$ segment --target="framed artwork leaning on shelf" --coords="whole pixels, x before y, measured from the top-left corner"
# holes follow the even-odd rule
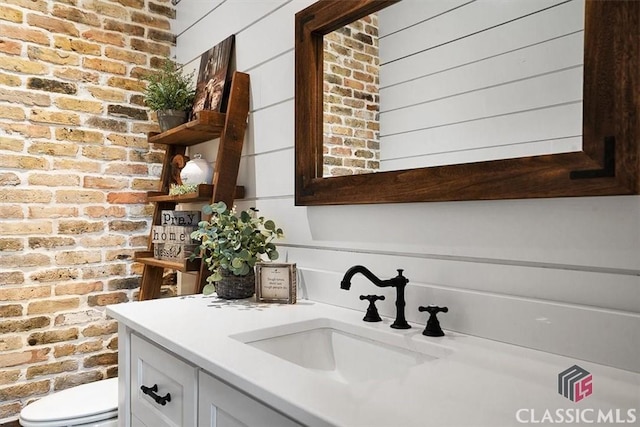
[[[222,112],[226,109],[226,105],[230,80],[230,64],[235,37],[232,35],[201,55],[201,57],[196,86],[196,91],[194,103],[192,111],[192,117],[195,117],[196,113],[203,110],[210,110]]]

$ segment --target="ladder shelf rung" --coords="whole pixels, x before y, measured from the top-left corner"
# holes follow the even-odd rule
[[[199,271],[201,263],[201,258],[197,258],[191,261],[187,258],[181,261],[174,261],[157,259],[153,257],[153,253],[149,251],[145,251],[141,252],[137,252],[133,255],[135,261],[149,266],[175,270],[182,272],[194,272]]]
[[[164,193],[155,191],[153,192],[149,192],[147,198],[149,202],[166,202],[185,203],[201,201],[206,201],[210,202],[213,194],[214,186],[207,184],[199,184],[195,192],[177,195],[171,195]],[[240,199],[244,198],[244,186],[236,186],[234,199]]]
[[[171,129],[162,133],[150,133],[148,136],[148,142],[158,144],[175,145],[190,146],[220,137],[225,124],[226,114],[209,110],[204,110],[197,113],[196,119]]]

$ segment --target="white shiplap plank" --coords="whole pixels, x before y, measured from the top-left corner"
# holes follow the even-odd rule
[[[384,87],[416,78],[460,65],[460,58],[466,58],[462,63],[483,59],[500,53],[583,30],[584,26],[584,2],[576,0],[559,6],[547,12],[536,14],[521,20],[507,24],[499,31],[488,31],[445,45],[446,49],[439,48],[424,51],[399,61],[387,63],[391,58],[382,56],[381,62],[386,63],[382,68],[380,75],[380,86]],[[386,41],[381,39],[381,56],[392,52],[391,48],[385,46]],[[418,50],[413,43],[408,42],[414,52]],[[504,30],[508,31],[509,37],[504,37]]]
[[[563,71],[541,76],[534,79],[527,79],[503,85],[440,99],[434,101],[380,114],[381,135],[389,135],[424,128],[443,125],[522,111],[530,110],[572,102],[582,101],[582,68],[574,68]]]
[[[582,137],[573,137],[571,138],[553,139],[533,142],[515,143],[510,145],[486,147],[459,151],[438,152],[434,154],[416,155],[409,157],[386,160],[382,156],[380,170],[403,170],[415,168],[439,166],[445,165],[474,163],[476,162],[518,158],[540,155],[555,154],[582,151]]]
[[[462,6],[470,2],[472,0],[447,0],[435,1],[413,0],[403,0],[379,12],[379,36],[383,37],[417,23],[429,20],[441,14]]]
[[[581,66],[583,62],[583,33],[576,33],[571,35],[533,46],[483,60],[479,62],[472,62],[457,68],[433,74],[389,87],[380,89],[380,111],[383,112],[453,95],[481,89],[522,79],[529,78],[567,68]],[[581,84],[581,77],[576,84]]]
[[[292,98],[288,100],[254,112],[252,114],[252,122],[254,130],[252,140],[253,148],[250,152],[259,154],[265,152],[287,148],[292,148],[294,140],[294,102]]]
[[[627,196],[541,199],[398,204],[300,207],[293,207],[292,200],[259,200],[264,209],[285,217],[288,229],[287,242],[294,244],[329,247],[359,251],[423,254],[433,257],[461,259],[471,258],[479,262],[497,262],[521,265],[566,266],[587,271],[600,271],[619,270],[621,274],[638,275],[640,265],[640,197]]]
[[[395,60],[422,50],[430,49],[436,46],[495,27],[539,11],[562,2],[562,0],[511,1],[478,0],[428,21],[395,33],[381,40],[386,46],[388,55],[384,58],[384,62]],[[417,7],[430,2],[407,2],[404,7]]]
[[[640,286],[640,277],[627,275],[527,266],[474,262],[467,260],[409,257],[402,254],[373,254],[362,252],[339,251],[300,246],[281,247],[288,252],[289,259],[297,262],[299,267],[327,272],[332,278],[324,286],[339,288],[339,280],[332,279],[335,275],[340,276],[350,267],[357,264],[366,265],[377,275],[383,279],[395,276],[398,268],[404,269],[404,275],[410,280],[409,287],[420,287],[427,286],[493,294],[499,294],[536,300],[541,300],[603,308],[640,314],[640,292],[634,293]],[[359,275],[353,280],[376,291],[376,288]],[[634,295],[626,299],[624,295]]]
[[[241,169],[238,182],[248,182],[245,184],[245,197],[251,199],[258,197],[281,197],[286,196],[290,197],[294,194],[292,175],[293,177],[293,167],[288,165],[293,165],[293,147],[289,148],[256,155],[243,156],[241,163]]]
[[[293,100],[294,96],[294,53],[292,49],[286,53],[258,66],[250,71],[251,80],[251,107],[252,111],[257,110],[274,105],[281,102]]]
[[[198,21],[213,11],[222,4],[228,0],[184,0],[176,6],[176,19],[172,23],[171,31],[179,37],[193,25]]]
[[[285,3],[279,8],[274,10],[268,15],[238,35],[237,63],[238,69],[250,71],[254,66],[292,49],[294,45],[294,27],[295,21],[293,17],[296,13],[314,2],[314,0],[294,0]]]
[[[291,242],[298,242],[302,241],[309,242],[314,240],[307,220],[308,207],[294,206],[293,196],[276,198],[248,198],[234,201],[239,209],[246,209],[253,207],[259,209],[262,215],[273,220],[277,226],[284,230],[284,239],[276,241],[276,244]],[[282,246],[278,246],[278,250],[280,254],[279,260],[285,262],[296,262],[294,258],[288,256],[289,248]]]
[[[640,264],[640,198],[619,196],[611,198],[583,198],[432,203],[428,204],[383,205],[374,207],[363,206],[314,207],[307,211],[310,232],[319,239],[341,247],[380,249],[395,251],[508,260],[525,262],[578,265],[586,267],[610,267],[637,271]]]
[[[557,137],[567,137],[580,135],[582,131],[582,102],[541,109],[455,124],[451,126],[440,126],[430,127],[412,132],[382,137],[381,158],[386,159],[391,159],[435,153],[494,146],[499,146],[522,142],[547,140]]]
[[[286,0],[227,0],[217,8],[193,25],[179,37],[179,49],[176,50],[178,62],[189,62],[222,41],[232,34],[237,34],[251,24],[267,15],[273,10],[284,4]],[[188,7],[188,0],[178,7]]]
[[[384,170],[390,170],[383,163],[415,157],[450,155],[457,156],[458,151],[526,144],[530,141],[540,141],[542,151],[531,150],[529,155],[549,153],[566,148],[572,148],[567,151],[576,151],[582,148],[582,141],[553,141],[557,138],[578,137],[582,134],[582,102],[542,109],[459,123],[448,126],[437,126],[405,133],[381,137],[380,142],[381,151],[380,155]],[[421,167],[438,164],[436,160],[423,163]],[[550,148],[554,151],[545,151]]]

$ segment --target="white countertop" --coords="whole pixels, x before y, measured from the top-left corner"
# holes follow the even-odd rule
[[[356,311],[304,300],[294,305],[261,304],[250,301],[227,301],[198,295],[107,306],[107,314],[179,356],[305,425],[368,426],[402,427],[407,426],[498,426],[523,425],[517,419],[540,425],[557,424],[562,416],[565,420],[578,419],[573,425],[582,425],[593,419],[595,425],[616,425],[614,421],[626,421],[626,425],[640,425],[640,374],[583,361],[446,331],[446,337],[434,338],[421,335],[424,324],[405,330],[390,329],[391,318],[375,324],[362,322],[365,310]],[[349,385],[338,382],[259,350],[230,337],[258,329],[310,320],[328,318],[401,336],[406,340],[425,340],[451,349],[450,355],[408,369],[404,374],[390,379]],[[558,373],[576,364],[593,374],[593,394],[575,403],[558,394],[557,387]],[[600,412],[604,422],[597,423]]]

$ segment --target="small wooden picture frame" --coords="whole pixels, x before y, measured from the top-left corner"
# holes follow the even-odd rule
[[[258,302],[269,302],[295,304],[297,297],[297,269],[295,263],[259,263],[255,265],[256,273],[256,297]]]

